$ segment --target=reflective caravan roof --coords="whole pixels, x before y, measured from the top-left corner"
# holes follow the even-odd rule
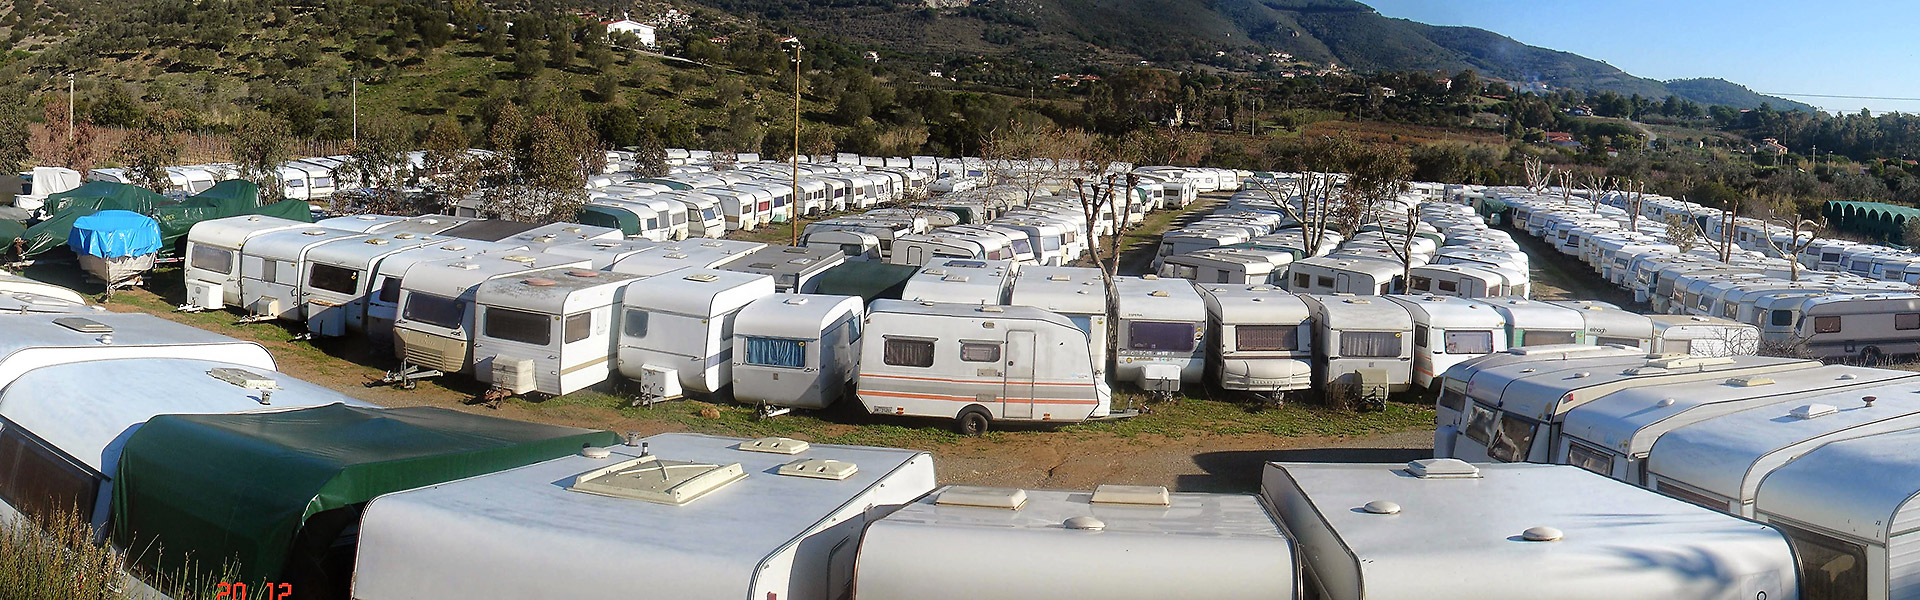
[[[1847,366],[1828,366],[1746,377],[1715,378],[1617,391],[1566,412],[1562,426],[1564,434],[1595,443],[1629,456],[1645,453],[1656,439],[1675,428],[1751,407],[1779,403],[1832,390],[1878,385],[1920,376],[1910,372]]]

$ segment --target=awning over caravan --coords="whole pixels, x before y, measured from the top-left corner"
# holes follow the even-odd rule
[[[123,183],[103,181],[91,181],[71,190],[50,195],[46,200],[43,208],[49,214],[56,214],[75,207],[91,206],[94,210],[114,209],[127,210],[144,214],[150,212],[153,207],[167,201],[166,197],[143,188]]]
[[[626,236],[631,236],[639,234],[641,230],[638,216],[629,211],[611,207],[589,204],[582,207],[574,219],[579,223],[585,225],[618,229]]]
[[[818,286],[814,293],[829,295],[858,296],[869,303],[877,299],[900,299],[908,279],[919,271],[918,267],[867,261],[847,261],[824,272],[817,277]]]
[[[518,467],[572,454],[587,444],[606,447],[619,440],[610,432],[526,423],[430,407],[375,409],[335,405],[270,413],[210,415],[161,415],[135,430],[127,440],[116,472],[113,499],[114,537],[147,565],[171,574],[196,565],[203,574],[236,564],[241,582],[280,576],[295,537],[308,518],[322,512],[362,504],[380,495]]]

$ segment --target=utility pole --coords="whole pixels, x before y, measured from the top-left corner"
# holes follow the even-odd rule
[[[800,92],[801,58],[802,46],[797,36],[789,38],[794,47],[794,132],[793,137],[794,149],[792,159],[792,196],[789,203],[790,245],[798,246],[799,216],[799,208],[801,201],[801,190],[799,182],[800,122],[801,99]]]
[[[68,125],[68,134],[67,138],[70,143],[73,139],[75,134],[75,74],[69,73],[67,77],[69,84],[69,102]]]
[[[354,143],[357,145],[358,139],[358,115],[357,92],[357,77],[352,77],[350,72],[351,99],[352,109],[352,135]]]

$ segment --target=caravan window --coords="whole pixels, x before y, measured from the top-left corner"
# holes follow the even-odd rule
[[[492,338],[540,346],[549,345],[552,332],[546,315],[517,310],[494,307],[486,307],[483,325],[483,335]]]
[[[1427,291],[1431,290],[1433,281],[1430,277],[1417,276],[1411,277],[1411,289],[1417,291]]]
[[[1466,434],[1468,438],[1485,445],[1491,443],[1497,415],[1490,409],[1476,402],[1469,407],[1468,422],[1466,429]]]
[[[1574,344],[1575,336],[1574,332],[1540,331],[1527,331],[1522,334],[1522,346],[1528,346],[1562,344]]]
[[[1493,352],[1493,339],[1494,333],[1490,331],[1445,331],[1444,335],[1444,351],[1448,354],[1464,354],[1469,355],[1488,354]]]
[[[330,265],[316,264],[312,266],[309,276],[308,286],[320,290],[342,294],[353,294],[358,292],[358,280],[361,273],[356,270]]]
[[[1441,392],[1437,401],[1438,406],[1459,412],[1465,410],[1466,397],[1463,392],[1447,387],[1443,383]]]
[[[1399,357],[1402,353],[1402,332],[1359,332],[1349,331],[1340,333],[1340,356],[1353,358],[1384,357]]]
[[[1129,323],[1128,334],[1129,348],[1135,350],[1180,352],[1190,352],[1194,349],[1195,337],[1195,326],[1190,323],[1137,321]]]
[[[1334,277],[1323,275],[1316,277],[1316,286],[1323,288],[1333,288],[1334,284]]]
[[[1298,289],[1306,289],[1310,287],[1312,278],[1309,274],[1303,273],[1296,273],[1294,276],[1294,287]]]
[[[1899,313],[1895,315],[1895,330],[1907,330],[1920,329],[1920,313]]]
[[[1596,345],[1616,345],[1634,348],[1640,347],[1641,343],[1639,339],[1633,338],[1599,336],[1595,341]]]
[[[1236,351],[1292,351],[1298,349],[1298,325],[1242,325],[1234,327]]]
[[[0,497],[13,507],[30,516],[53,517],[63,511],[74,511],[82,522],[91,522],[99,480],[86,470],[18,427],[9,423],[0,433]]]
[[[1510,413],[1503,413],[1499,421],[1499,426],[1493,441],[1488,447],[1488,456],[1500,462],[1518,462],[1526,460],[1535,434],[1535,423],[1516,417]]]
[[[1772,326],[1779,327],[1789,327],[1794,325],[1794,314],[1788,310],[1771,310],[1770,322]]]
[[[1865,549],[1858,545],[1772,520],[1768,522],[1784,533],[1800,563],[1802,599],[1815,600],[1847,598],[1863,598],[1868,596],[1868,564]]]
[[[1457,292],[1459,288],[1458,282],[1450,280],[1440,280],[1436,282],[1438,290],[1444,292]]]
[[[887,338],[883,346],[883,361],[886,365],[916,367],[923,368],[932,366],[934,362],[934,342],[930,340]]]
[[[194,268],[211,271],[222,274],[230,274],[233,266],[233,252],[228,250],[210,246],[195,244],[191,250],[190,266]]]
[[[378,300],[385,303],[392,304],[397,303],[402,289],[401,278],[397,277],[391,277],[385,279],[382,284],[381,289],[378,295]]]
[[[1001,353],[1001,347],[999,343],[987,342],[961,342],[961,360],[967,362],[999,362]]]
[[[1611,476],[1612,462],[1612,456],[1607,452],[1577,441],[1570,441],[1567,456],[1567,464],[1579,467],[1593,473],[1605,476]]]
[[[1414,330],[1414,346],[1417,348],[1427,348],[1429,344],[1430,328],[1425,325],[1416,324]]]
[[[641,309],[627,309],[623,316],[623,328],[625,337],[643,338],[647,336],[648,330],[648,321],[649,313]]]
[[[409,295],[403,315],[404,319],[450,329],[460,327],[466,315],[465,302],[455,299],[426,293],[414,293]]]
[[[565,317],[564,343],[572,343],[588,339],[592,331],[592,312],[584,312]]]
[[[805,342],[798,340],[743,336],[745,349],[744,364],[789,368],[800,368],[805,366]]]
[[[1835,333],[1842,331],[1841,316],[1819,316],[1814,318],[1814,325],[1815,333]]]

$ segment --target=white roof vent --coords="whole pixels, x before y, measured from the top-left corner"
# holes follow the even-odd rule
[[[1532,542],[1548,542],[1559,541],[1563,539],[1564,535],[1562,531],[1552,527],[1546,526],[1536,526],[1525,530],[1522,534],[1522,540]]]
[[[1858,377],[1851,373],[1841,374],[1837,379],[1839,380],[1846,381],[1854,380]]]
[[[1414,476],[1423,479],[1463,478],[1480,478],[1478,468],[1462,460],[1451,458],[1418,459],[1407,463],[1407,471]]]
[[[1027,495],[1023,489],[968,486],[953,486],[940,493],[934,502],[938,505],[953,506],[965,506],[1017,510],[1023,506],[1027,499]]]
[[[1677,403],[1677,399],[1669,397],[1662,399],[1656,403],[1656,406],[1663,408],[1672,406]]]
[[[1633,376],[1656,375],[1668,373],[1668,370],[1660,367],[1643,366],[1639,367],[1630,368],[1623,371],[1623,375]]]
[[[501,258],[504,260],[526,264],[531,264],[537,261],[535,257],[523,255],[508,255]]]
[[[1838,412],[1837,408],[1831,405],[1814,403],[1814,404],[1802,405],[1791,410],[1789,414],[1795,418],[1804,420],[1817,418],[1834,414]]]
[[[1115,504],[1165,506],[1170,506],[1170,493],[1164,486],[1147,486],[1103,484],[1096,487],[1090,501],[1097,504]]]
[[[1062,526],[1067,529],[1095,531],[1103,530],[1106,524],[1098,518],[1088,515],[1081,515],[1068,518],[1063,521]]]
[[[688,281],[707,283],[717,281],[719,277],[717,275],[709,273],[698,273],[696,274],[689,275],[682,278]]]
[[[1401,513],[1401,506],[1391,501],[1377,500],[1369,502],[1362,507],[1362,510],[1370,514],[1389,515]]]
[[[1677,356],[1665,356],[1649,360],[1645,365],[1671,369],[1714,366],[1732,364],[1736,362],[1730,357],[1714,357],[1683,355]]]
[[[944,281],[959,283],[964,283],[970,281],[970,277],[963,275],[959,275],[949,275],[941,279]]]
[[[844,480],[857,472],[857,465],[853,463],[821,458],[813,458],[794,461],[781,466],[777,471],[778,475],[835,480]]]
[[[1160,290],[1153,290],[1149,295],[1153,297],[1157,297],[1162,298],[1169,297],[1168,291]]]
[[[802,305],[807,303],[808,299],[804,297],[794,297],[784,300],[784,304],[791,305]]]
[[[662,460],[655,456],[648,455],[581,474],[568,489],[586,493],[675,505],[683,505],[746,476],[739,463],[719,465],[686,461]]]
[[[687,254],[677,252],[667,253],[662,258],[679,260],[680,259],[687,259]]]
[[[584,457],[592,459],[606,459],[611,456],[611,452],[608,448],[600,447],[589,447],[582,448],[579,454]]]
[[[91,334],[108,334],[114,331],[112,327],[94,320],[81,317],[63,317],[54,319],[53,323],[80,333]]]
[[[390,243],[389,240],[381,238],[371,238],[364,241],[364,243],[371,245],[386,245]]]
[[[737,446],[738,450],[757,452],[791,455],[806,451],[810,448],[810,444],[805,441],[782,437],[765,437],[749,441],[742,442]]]
[[[1066,275],[1053,275],[1048,277],[1049,281],[1062,282],[1066,282],[1071,280],[1071,277]]]
[[[1775,384],[1773,379],[1767,377],[1757,376],[1751,376],[1749,377],[1737,377],[1726,380],[1725,384],[1734,387],[1755,387]]]

